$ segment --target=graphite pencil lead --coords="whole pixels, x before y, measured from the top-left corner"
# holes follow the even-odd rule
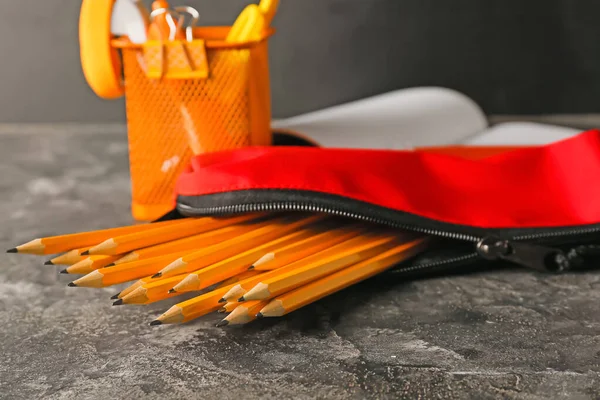
[[[70,287],[77,287],[77,285],[73,282],[71,282],[67,285]]]
[[[155,279],[161,277],[162,275],[162,273],[158,272],[160,273],[157,273],[152,276],[151,275],[151,279]]]
[[[85,251],[80,254],[83,256],[90,255],[89,250]]]
[[[18,249],[16,248],[12,248],[10,249],[9,249],[5,252],[10,253],[18,253]]]
[[[114,295],[109,299],[114,300],[115,300],[119,298],[120,292]]]
[[[224,307],[222,308],[216,311],[219,313],[226,313],[226,308]]]
[[[59,272],[62,274],[68,274],[68,273],[67,269],[64,269]]]
[[[226,299],[222,298],[220,299],[219,299],[218,303],[225,303],[228,301]]]
[[[228,325],[229,323],[229,321],[225,320],[224,320],[220,321],[220,322],[216,324],[216,327],[223,327]]]
[[[150,325],[151,326],[157,326],[162,325],[162,322],[158,320],[155,320],[151,322]]]
[[[168,293],[172,293],[170,294],[175,293],[176,293],[176,290],[172,288],[172,289],[169,290]]]
[[[116,265],[115,263],[111,263],[111,264],[105,266],[108,267],[112,267]]]
[[[260,312],[256,314],[256,318],[259,319],[265,318],[264,317],[264,315]]]
[[[244,302],[247,300],[243,297],[245,296],[243,296],[239,298],[238,301],[239,302]]]
[[[252,265],[247,269],[249,270],[253,270],[256,268],[254,267],[256,266]]]
[[[119,299],[115,301],[115,303],[114,301],[112,305],[114,306],[118,306],[123,304],[124,303],[123,299]]]
[[[54,265],[54,263],[50,260],[49,260],[45,262],[44,265]]]

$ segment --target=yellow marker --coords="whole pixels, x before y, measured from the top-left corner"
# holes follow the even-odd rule
[[[242,43],[260,39],[260,36],[267,26],[265,17],[257,5],[251,4],[242,11],[234,23],[226,39],[227,42],[234,43]]]
[[[279,5],[279,0],[261,0],[258,7],[260,11],[263,15],[265,20],[265,25],[268,26],[270,25],[274,17],[277,12]]]

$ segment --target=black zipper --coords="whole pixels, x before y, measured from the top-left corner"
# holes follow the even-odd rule
[[[433,229],[415,225],[401,223],[388,219],[375,217],[334,207],[326,206],[310,203],[286,202],[273,202],[237,204],[204,207],[192,206],[179,202],[177,211],[186,216],[192,216],[226,214],[264,212],[302,212],[323,213],[383,225],[436,237],[471,242],[475,244],[473,253],[464,254],[439,261],[397,268],[395,272],[412,272],[434,268],[447,267],[478,260],[501,261],[507,261],[528,268],[540,271],[558,273],[568,271],[585,254],[586,246],[580,244],[572,251],[566,252],[557,247],[546,247],[543,242],[564,244],[566,238],[569,242],[578,243],[592,235],[600,232],[600,225],[592,226],[585,228],[569,228],[517,235],[506,238],[493,235],[486,236],[438,229]]]

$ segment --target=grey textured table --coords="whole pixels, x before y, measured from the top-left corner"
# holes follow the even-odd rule
[[[209,316],[185,325],[150,328],[148,322],[175,302],[141,307],[111,307],[108,297],[116,292],[115,288],[103,290],[65,287],[70,278],[59,275],[56,267],[43,266],[40,257],[7,254],[0,257],[0,395],[1,399],[196,398],[484,398],[535,399],[558,398],[592,399],[600,397],[600,273],[548,276],[515,269],[404,282],[381,278],[363,283],[279,320],[258,321],[242,328],[216,329],[217,316]],[[75,129],[36,129],[0,134],[0,212],[2,216],[0,247],[7,248],[39,236],[120,225],[130,223],[126,137],[117,131],[100,134],[93,129]]]

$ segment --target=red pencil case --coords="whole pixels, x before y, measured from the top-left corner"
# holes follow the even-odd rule
[[[185,216],[199,216],[272,211],[303,211],[322,212],[381,224],[451,240],[448,252],[443,256],[428,256],[398,269],[406,271],[457,265],[477,261],[507,261],[541,271],[562,272],[589,265],[599,252],[600,234],[600,130],[591,130],[567,140],[543,146],[518,149],[482,158],[426,150],[402,151],[338,149],[307,146],[255,147],[196,156],[177,182],[175,205],[177,212]]]

